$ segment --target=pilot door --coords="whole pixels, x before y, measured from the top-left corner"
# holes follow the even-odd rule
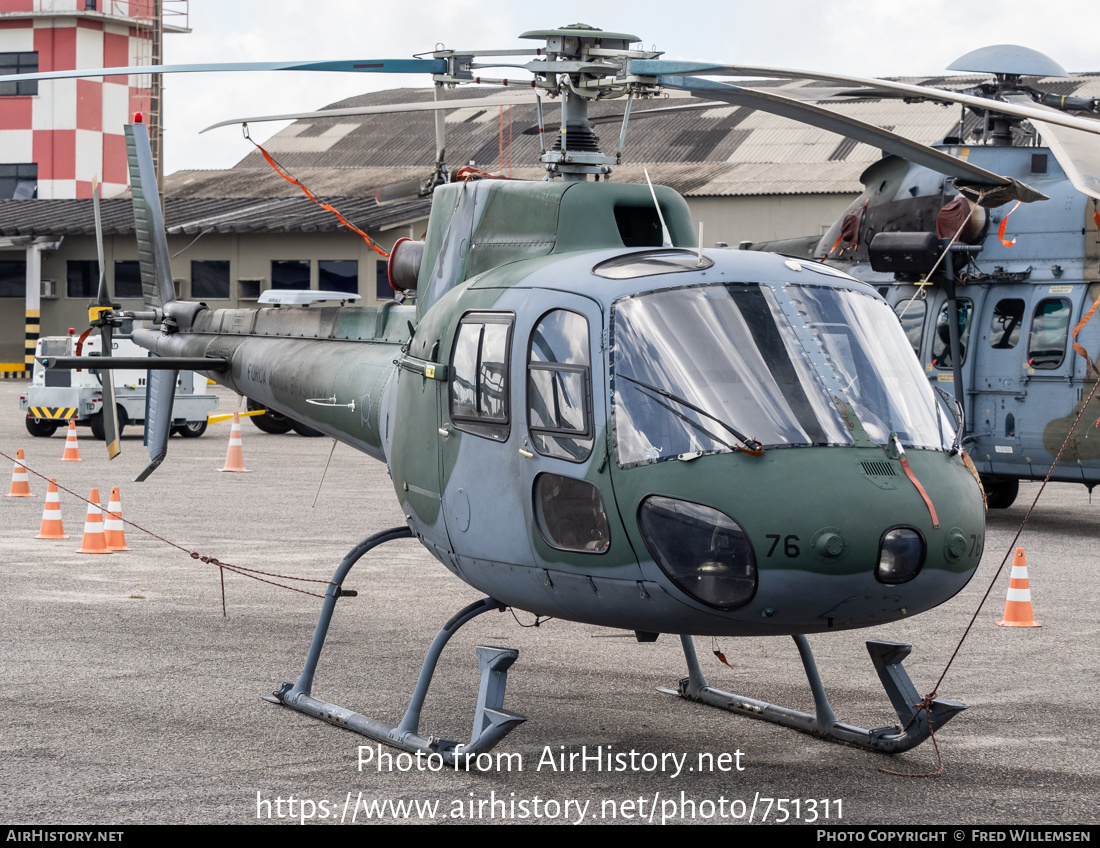
[[[446,435],[442,442],[443,504],[449,534],[463,572],[476,586],[476,570],[504,566],[513,567],[517,590],[526,607],[561,613],[561,592],[577,581],[590,596],[595,592],[586,574],[610,574],[626,568],[635,579],[637,564],[618,519],[610,483],[606,444],[606,371],[602,315],[596,302],[576,295],[510,290],[495,301],[491,310],[465,312],[455,335],[449,368]]]

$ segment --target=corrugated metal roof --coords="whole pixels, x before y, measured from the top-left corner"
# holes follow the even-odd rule
[[[782,187],[783,193],[859,192],[858,174],[883,154],[876,146],[842,141],[839,136],[762,112],[693,98],[679,92],[634,104],[623,157],[630,165],[617,168],[613,179],[635,182],[632,165],[660,165],[666,175],[683,177],[682,183],[666,176],[660,181],[686,194],[701,195],[701,185],[721,186],[721,195],[770,193],[771,188]],[[373,169],[400,168],[426,176],[434,158],[434,120],[431,114],[400,114],[299,121],[273,136],[264,146],[296,175],[315,168],[313,180],[323,180],[326,168],[353,179],[351,168],[364,176]],[[472,161],[482,169],[499,169],[502,138],[507,159],[509,147],[515,170],[539,176],[537,134],[523,134],[537,125],[535,107],[531,106],[464,108],[447,114],[447,151],[452,167]],[[896,98],[864,98],[829,104],[829,108],[874,125],[890,127],[899,135],[930,144],[956,132],[961,110],[932,103],[908,103]],[[620,123],[598,121],[622,114],[624,101],[600,101],[589,107],[603,152],[612,152],[617,141]],[[431,89],[398,89],[355,97],[333,104],[332,108],[427,101],[433,98]],[[1068,80],[1055,79],[1038,81],[1039,88],[1088,96],[1100,95],[1100,74],[1080,74]],[[988,78],[979,74],[931,78],[905,78],[903,82],[930,82],[956,90],[968,89]],[[722,180],[699,180],[690,165],[726,165]],[[444,94],[445,99],[496,95],[501,89],[469,87]],[[234,172],[269,168],[257,152],[252,152],[234,168]],[[694,102],[703,108],[645,118],[646,111]],[[558,110],[553,100],[543,104],[547,125],[557,126]],[[837,88],[833,83],[800,83],[796,88]],[[839,159],[852,167],[829,167]],[[771,82],[768,87],[792,84]]]

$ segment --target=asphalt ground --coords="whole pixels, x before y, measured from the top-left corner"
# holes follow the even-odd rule
[[[999,628],[1009,576],[1003,572],[939,692],[972,705],[938,734],[944,772],[935,777],[896,777],[880,768],[921,775],[939,768],[932,744],[893,758],[849,748],[661,694],[686,672],[676,638],[638,645],[630,634],[555,620],[533,629],[529,614],[490,613],[461,629],[444,654],[424,711],[422,733],[467,739],[478,685],[475,644],[517,647],[504,706],[530,718],[496,750],[514,756],[485,770],[433,772],[354,734],[260,699],[300,670],[319,610],[320,599],[227,573],[223,618],[219,570],[128,526],[129,553],[79,555],[86,505],[62,493],[66,541],[37,541],[46,483],[32,475],[33,498],[0,498],[0,619],[3,684],[0,688],[0,822],[34,824],[236,823],[351,820],[366,823],[374,802],[438,802],[433,821],[577,821],[683,821],[728,822],[767,817],[820,824],[1091,824],[1100,820],[1100,736],[1097,731],[1100,584],[1096,548],[1098,510],[1082,486],[1053,485],[1043,495],[1023,536],[1038,628]],[[313,507],[332,441],[266,434],[244,422],[245,474],[222,473],[230,425],[213,425],[200,440],[172,439],[168,459],[146,484],[128,483],[145,464],[140,427],[125,431],[122,456],[108,466],[102,446],[80,428],[82,463],[61,462],[65,435],[39,440],[27,435],[16,403],[24,383],[0,383],[0,451],[11,456],[22,446],[29,466],[82,496],[121,485],[123,517],[188,550],[262,571],[327,580],[346,551],[362,538],[403,521],[384,466],[339,444]],[[346,582],[359,596],[340,600],[314,685],[314,695],[395,724],[403,713],[425,650],[443,621],[478,596],[410,540],[368,554]],[[943,669],[1039,487],[1026,483],[1015,506],[989,515],[985,558],[970,585],[954,600],[917,618],[882,628],[810,637],[838,717],[867,728],[895,720],[863,646],[868,637],[915,643],[906,666],[919,690],[927,692]],[[803,710],[813,709],[795,648],[789,639],[721,640],[732,670],[711,658],[709,640],[696,640],[711,685]],[[626,771],[550,767],[548,757],[579,753],[625,754]],[[360,769],[360,745],[372,747],[374,759]],[[425,807],[412,807],[408,821],[426,821]],[[406,820],[386,806],[375,818]],[[233,408],[235,397],[222,392],[222,411]]]

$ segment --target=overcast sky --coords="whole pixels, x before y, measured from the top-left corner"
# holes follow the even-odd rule
[[[747,3],[739,0],[634,0],[626,13],[622,3],[560,1],[542,6],[530,2],[476,3],[471,0],[400,0],[387,4],[349,0],[190,0],[190,33],[165,36],[166,63],[398,58],[433,50],[437,44],[460,49],[502,49],[533,45],[518,38],[519,33],[583,22],[603,29],[632,33],[670,58],[746,63],[870,76],[934,75],[972,48],[1012,42],[1040,50],[1071,71],[1100,71],[1095,40],[1100,13],[1092,0],[771,0]],[[232,117],[316,109],[345,97],[379,89],[430,86],[428,77],[383,75],[285,72],[281,73],[176,75],[165,80],[166,170],[231,167],[252,149],[236,128],[228,127],[199,136],[199,130],[216,121]],[[269,124],[252,132],[263,140],[286,124]]]

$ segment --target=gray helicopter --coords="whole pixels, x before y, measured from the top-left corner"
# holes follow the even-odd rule
[[[977,471],[960,445],[962,416],[937,400],[891,307],[872,287],[824,264],[751,251],[705,250],[698,244],[685,200],[669,188],[606,181],[622,157],[631,101],[674,87],[721,102],[745,103],[852,135],[949,175],[982,199],[1035,201],[1044,195],[1018,180],[807,103],[696,75],[804,77],[800,72],[664,61],[630,35],[577,26],[525,33],[538,47],[495,51],[436,50],[430,59],[317,63],[316,69],[430,74],[437,86],[504,83],[480,74],[499,65],[529,73],[532,91],[560,99],[560,131],[541,151],[546,181],[452,180],[444,166],[441,130],[426,238],[396,245],[390,259],[390,283],[405,299],[376,306],[314,306],[325,292],[302,292],[302,301],[257,309],[216,309],[175,298],[145,126],[127,127],[145,309],[129,313],[114,306],[104,284],[90,315],[107,343],[117,326],[132,320],[134,339],[156,356],[136,363],[150,368],[146,479],[166,457],[175,370],[192,369],[386,463],[407,524],[379,532],[352,549],[334,573],[302,674],[274,692],[271,700],[398,747],[455,763],[490,748],[525,720],[502,706],[514,649],[478,647],[482,680],[469,743],[462,744],[420,731],[420,711],[440,653],[460,626],[486,612],[507,607],[634,632],[643,643],[671,633],[681,640],[689,673],[675,694],[712,706],[887,754],[909,750],[966,706],[945,698],[923,700],[901,665],[912,646],[871,640],[867,647],[899,722],[870,731],[840,722],[831,709],[805,634],[881,625],[931,609],[961,591],[978,566],[984,544],[984,513]],[[312,696],[314,674],[344,581],[362,555],[394,539],[414,537],[455,576],[486,593],[445,623],[428,652],[405,716],[395,726]],[[794,637],[816,705],[811,715],[712,688],[702,674],[691,635]],[[590,102],[617,96],[628,104],[615,153],[600,150],[587,117]],[[96,70],[36,76],[243,69],[218,65]],[[1100,133],[1096,123],[1056,113],[1048,120],[1085,133]],[[915,89],[956,103],[989,104],[977,96]],[[822,76],[844,86],[906,87],[877,81]],[[997,108],[1030,120],[1047,113],[1006,102]],[[137,367],[134,361],[104,357],[99,368]],[[117,425],[107,420],[108,451],[118,452]],[[47,367],[76,367],[62,358]]]
[[[1057,63],[1038,52],[1009,44],[972,50],[948,68],[993,76],[968,92],[993,102],[965,105],[956,131],[934,147],[1033,186],[1051,199],[1018,208],[1016,201],[954,185],[939,173],[899,156],[888,155],[861,174],[865,190],[823,236],[751,245],[753,249],[778,250],[827,263],[875,286],[894,308],[930,382],[947,388],[966,412],[962,441],[980,472],[990,508],[1006,508],[1014,502],[1021,478],[1083,483],[1090,491],[1100,480],[1100,397],[1085,404],[1097,380],[1097,325],[1093,313],[1100,294],[1100,158],[1090,145],[1039,116],[1025,118],[998,113],[994,102],[1024,105],[1053,114],[1100,114],[1100,98],[1069,95],[1077,85]],[[1081,420],[1066,444],[1072,424]]]

